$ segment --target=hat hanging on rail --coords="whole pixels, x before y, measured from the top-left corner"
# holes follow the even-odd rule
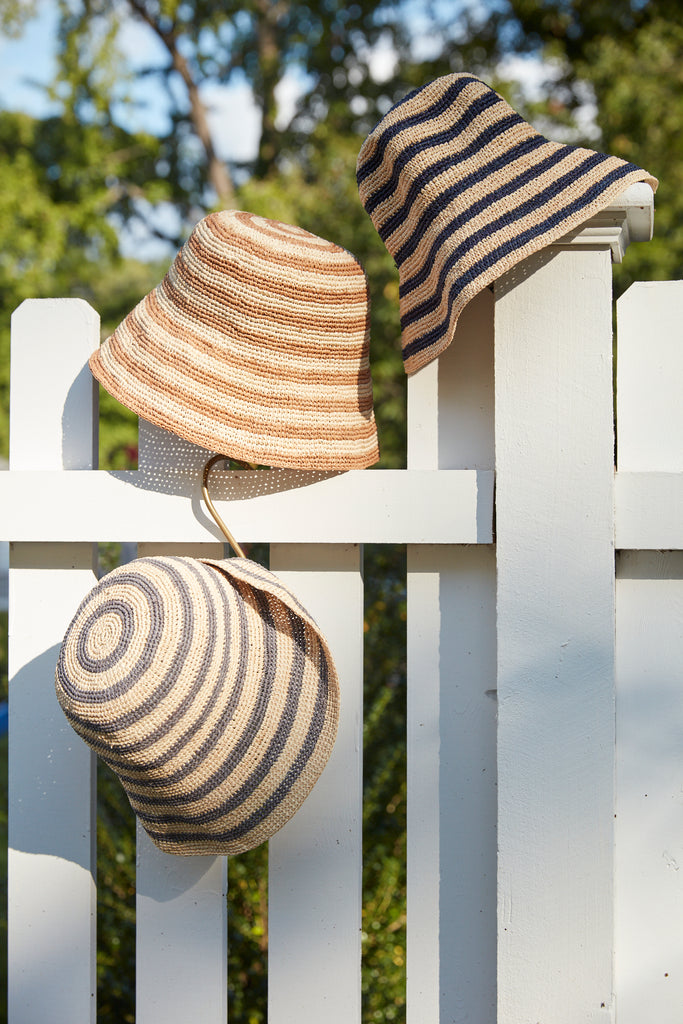
[[[112,396],[145,419],[207,449],[261,465],[322,470],[362,469],[379,460],[369,363],[369,302],[366,278],[359,261],[348,251],[303,229],[241,211],[227,210],[206,215],[195,227],[162,281],[129,314],[90,359],[91,371]]]
[[[55,681],[58,700],[73,728],[117,774],[136,814],[154,843],[169,854],[219,855],[240,853],[264,842],[293,816],[321,774],[333,748],[339,716],[339,682],[329,648],[317,625],[288,588],[272,573],[243,556],[221,560],[173,556],[144,557],[118,567],[101,579],[80,605],[66,633],[59,653]],[[210,502],[210,510],[232,544],[234,540]],[[217,457],[208,461],[202,482],[206,497],[209,472]]]
[[[405,371],[410,375],[437,357],[452,341],[462,308],[480,291],[525,258],[567,234],[610,203],[634,182],[645,181],[655,190],[658,180],[632,163],[583,148],[548,141],[511,108],[494,90],[471,74],[453,74],[438,79],[410,93],[387,113],[364,141],[357,160],[357,179],[361,200],[399,270],[402,344]]]

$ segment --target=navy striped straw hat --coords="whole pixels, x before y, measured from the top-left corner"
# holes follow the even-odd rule
[[[399,270],[402,343],[405,370],[410,375],[434,359],[451,343],[461,311],[476,294],[522,260],[570,232],[607,205],[635,181],[646,181],[656,190],[658,180],[634,164],[590,150],[549,141],[529,125],[491,88],[471,74],[452,74],[413,91],[391,109],[365,140],[358,157],[357,178],[361,200]]]
[[[118,775],[137,816],[154,843],[167,852],[177,854],[236,854],[264,842],[292,816],[315,784],[328,759],[335,739],[339,709],[338,678],[326,643],[312,619],[285,586],[271,573],[245,557],[216,561],[168,556],[141,558],[106,575],[84,599],[64,637],[56,670],[56,695],[71,725]]]

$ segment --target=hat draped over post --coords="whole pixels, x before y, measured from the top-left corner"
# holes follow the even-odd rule
[[[471,74],[451,74],[411,92],[387,113],[362,144],[357,163],[357,180],[361,200],[399,270],[402,344],[405,371],[410,375],[437,357],[452,341],[462,308],[480,291],[525,258],[567,234],[612,201],[634,182],[645,181],[656,190],[658,180],[632,163],[583,148],[548,141],[510,107],[495,91]]]

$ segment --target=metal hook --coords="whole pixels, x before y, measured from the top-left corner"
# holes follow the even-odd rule
[[[233,549],[238,556],[244,558],[246,556],[243,550],[228,529],[215,508],[208,492],[208,480],[211,468],[219,461],[224,461],[230,457],[220,454],[216,454],[209,459],[204,467],[202,481],[202,492],[206,505],[217,524]],[[254,469],[257,467],[254,464],[246,463],[241,460],[233,460],[240,463],[240,465]]]

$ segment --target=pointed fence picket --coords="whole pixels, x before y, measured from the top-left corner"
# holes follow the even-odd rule
[[[617,893],[615,941],[616,985],[619,998],[619,1024],[640,1024],[644,1020],[675,1022],[683,1005],[683,980],[679,966],[683,961],[683,558],[680,535],[683,523],[680,483],[683,473],[683,281],[634,284],[618,302],[617,431],[618,470],[633,480],[654,475],[672,490],[671,502],[648,508],[634,503],[629,509],[630,530],[638,527],[649,536],[664,524],[668,535],[653,538],[640,550],[621,550],[617,565],[617,637],[616,880]]]
[[[361,1024],[363,543],[407,544],[408,947],[406,1020],[411,1024],[642,1024],[680,1024],[681,888],[683,591],[681,405],[683,283],[634,286],[619,302],[618,473],[613,468],[611,266],[631,241],[649,237],[653,199],[647,186],[635,186],[580,231],[529,259],[469,304],[451,347],[408,384],[408,466],[406,470],[329,473],[219,471],[211,475],[215,503],[240,541],[270,543],[270,565],[301,598],[328,637],[342,681],[342,720],[332,759],[301,811],[271,840],[269,855],[269,1024]],[[77,603],[93,584],[92,545],[100,539],[138,545],[138,553],[224,551],[221,535],[201,505],[199,481],[207,453],[143,422],[137,472],[93,471],[93,387],[85,362],[97,342],[97,318],[77,299],[25,302],[13,316],[11,471],[0,475],[0,536],[11,542],[10,610],[9,1024],[87,1024],[96,1020],[93,760],[56,705],[52,680],[59,641]],[[226,859],[169,857],[138,832],[136,1018],[140,1024],[224,1024],[228,1018]]]

